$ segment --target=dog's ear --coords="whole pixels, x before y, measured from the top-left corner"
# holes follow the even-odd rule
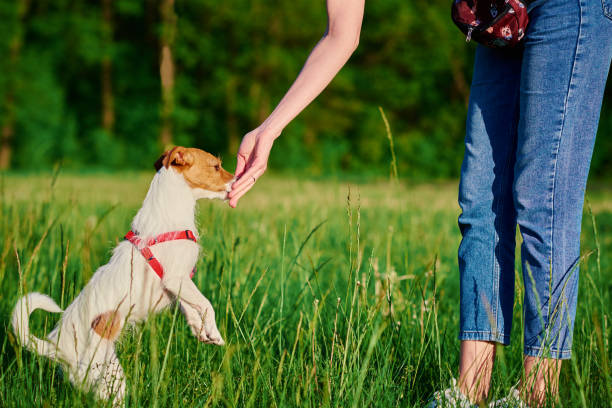
[[[157,172],[162,167],[168,168],[171,166],[181,167],[186,166],[191,166],[193,163],[193,157],[191,153],[185,148],[181,146],[177,146],[172,149],[165,152],[160,157],[155,163],[154,166]]]
[[[191,166],[193,163],[193,157],[187,148],[181,146],[177,146],[168,152],[164,157],[162,161],[162,165],[167,168],[171,166],[180,167]]]

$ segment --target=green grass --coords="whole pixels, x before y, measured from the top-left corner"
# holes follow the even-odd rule
[[[197,209],[203,249],[194,281],[215,307],[218,325],[228,345],[221,347],[201,344],[192,336],[182,316],[172,308],[121,334],[118,354],[128,377],[128,405],[165,407],[248,406],[423,406],[434,390],[447,385],[457,371],[459,343],[457,339],[459,288],[456,257],[458,243],[456,183],[445,183],[410,186],[400,183],[345,184],[334,182],[313,182],[266,176],[234,211],[218,201],[201,203]],[[50,295],[66,307],[100,265],[107,262],[112,247],[124,235],[145,193],[152,174],[85,176],[29,176],[7,175],[0,177],[0,407],[34,406],[55,407],[92,406],[94,397],[74,389],[57,365],[17,346],[8,323],[11,310],[20,293],[36,290]],[[574,342],[574,358],[563,366],[561,384],[562,406],[612,406],[611,358],[612,190],[603,185],[592,187],[588,194],[593,213],[584,216],[580,296]],[[522,286],[518,277],[512,345],[499,350],[491,397],[502,397],[519,378],[522,359],[521,312]],[[57,316],[38,311],[32,315],[33,332],[41,337],[57,321]]]

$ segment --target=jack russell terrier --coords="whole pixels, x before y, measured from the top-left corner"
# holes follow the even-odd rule
[[[193,148],[176,147],[163,154],[155,164],[157,170],[141,208],[134,218],[125,240],[117,245],[108,263],[99,268],[81,292],[63,313],[57,325],[45,339],[35,338],[29,331],[29,316],[33,310],[40,309],[61,314],[61,308],[47,295],[32,292],[18,300],[12,315],[12,326],[21,344],[34,352],[58,361],[64,365],[74,385],[94,390],[100,399],[112,399],[114,405],[122,405],[125,394],[125,375],[115,352],[114,343],[124,325],[145,320],[149,314],[158,312],[176,300],[194,335],[202,342],[219,345],[225,345],[215,322],[215,313],[210,302],[198,289],[191,279],[199,252],[194,214],[197,200],[205,198],[225,200],[234,179],[232,174],[224,170],[219,159],[204,151]]]

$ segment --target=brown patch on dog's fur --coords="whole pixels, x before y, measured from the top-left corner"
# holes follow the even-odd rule
[[[92,321],[91,326],[94,331],[100,336],[105,339],[114,340],[117,336],[121,328],[121,323],[119,314],[115,311],[109,311],[99,315]]]
[[[226,183],[232,180],[233,175],[222,168],[220,159],[202,150],[195,148],[187,148],[178,146],[166,152],[159,158],[155,164],[156,169],[159,170],[162,166],[168,168],[172,166],[183,175],[188,184],[193,188],[200,188],[209,191],[217,192],[224,191]]]

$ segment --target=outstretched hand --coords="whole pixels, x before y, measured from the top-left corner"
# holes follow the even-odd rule
[[[253,187],[257,179],[263,175],[267,168],[267,164],[270,152],[275,138],[266,135],[259,127],[244,136],[238,151],[237,158],[237,163],[235,172],[236,182],[233,183],[232,188],[229,194],[229,203],[230,207],[235,208],[240,198]]]
[[[229,197],[229,205],[235,208],[239,200],[265,172],[272,144],[288,123],[296,117],[329,83],[346,62],[358,45],[365,4],[365,0],[327,0],[328,26],[322,38],[313,49],[297,78],[271,114],[258,128],[245,135],[239,148],[235,176],[237,180],[233,185]]]

